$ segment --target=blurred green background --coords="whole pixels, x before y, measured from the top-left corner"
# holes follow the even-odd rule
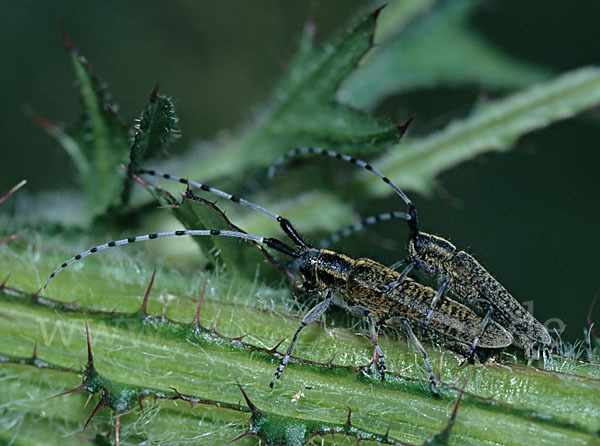
[[[33,124],[23,111],[28,106],[52,121],[73,123],[81,113],[71,65],[57,26],[60,20],[70,38],[90,61],[108,87],[123,116],[129,119],[138,116],[155,84],[175,99],[183,136],[171,149],[173,155],[200,141],[223,137],[250,120],[267,100],[294,53],[297,41],[308,15],[314,17],[320,42],[344,27],[354,17],[373,7],[371,3],[352,1],[309,1],[288,2],[260,1],[247,2],[221,1],[142,2],[38,1],[3,2],[0,18],[0,82],[3,94],[0,111],[1,150],[0,165],[0,193],[24,178],[28,180],[27,193],[78,187],[72,162],[58,144]],[[423,198],[408,191],[420,210],[424,229],[450,238],[458,246],[471,252],[521,301],[535,301],[534,314],[542,323],[557,317],[549,328],[566,328],[562,335],[571,340],[581,338],[590,306],[600,291],[597,276],[600,235],[596,225],[600,214],[599,169],[600,111],[592,110],[583,115],[525,136],[509,154],[487,154],[442,174],[436,196]],[[471,29],[511,57],[558,73],[599,62],[600,3],[591,1],[572,3],[529,1],[483,1],[470,20]],[[396,121],[416,117],[410,135],[428,134],[454,118],[467,115],[482,98],[502,97],[507,91],[496,91],[476,86],[425,88],[386,98],[375,112]],[[403,246],[404,231],[399,240],[393,222],[372,229],[342,245],[349,254],[369,256],[389,263],[399,259],[393,250]],[[390,210],[390,204],[380,200],[371,206],[359,205],[361,212]],[[591,319],[600,322],[600,302]]]

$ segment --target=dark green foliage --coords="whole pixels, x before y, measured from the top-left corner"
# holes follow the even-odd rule
[[[152,93],[146,106],[141,115],[134,126],[135,132],[134,140],[129,153],[130,160],[128,169],[135,172],[137,167],[141,165],[149,159],[161,154],[166,154],[167,149],[169,144],[179,137],[178,118],[175,113],[173,104],[171,99],[162,95],[158,94],[158,86]],[[132,181],[127,181],[122,196],[125,203],[128,201],[131,191]]]
[[[350,75],[343,83],[337,96],[340,101],[362,109],[371,110],[385,98],[391,95],[439,86],[480,85],[490,89],[503,89],[520,88],[549,78],[551,74],[548,70],[508,57],[474,31],[470,22],[474,11],[485,2],[470,0],[454,0],[439,2],[422,1],[416,2],[419,14],[406,24],[406,10],[401,1],[388,5],[391,10],[382,33],[378,31],[377,36],[385,41],[385,45],[379,45],[369,56],[369,60]],[[433,4],[434,11],[428,14],[423,13]],[[393,21],[402,32],[394,32]]]
[[[71,157],[78,170],[84,193],[87,213],[90,219],[102,215],[110,208],[121,204],[121,196],[125,175],[119,168],[120,164],[126,161],[129,148],[128,130],[116,113],[115,108],[110,102],[108,94],[87,60],[63,33],[65,44],[70,54],[78,84],[82,106],[82,117],[75,128],[64,129],[60,126],[45,123],[44,128],[59,141],[63,148]]]
[[[334,94],[341,81],[352,71],[367,51],[371,48],[376,21],[380,10],[362,18],[359,22],[336,39],[319,47],[313,42],[314,30],[312,23],[306,26],[297,55],[275,93],[272,106],[267,115],[267,122],[258,140],[259,145],[255,150],[255,159],[260,160],[262,154],[268,156],[267,148],[270,153],[281,154],[294,147],[306,145],[311,145],[335,149],[344,152],[371,153],[384,148],[398,140],[400,135],[396,127],[391,123],[335,102]],[[265,143],[272,147],[261,147]]]
[[[158,86],[152,93],[146,106],[140,117],[135,125],[136,135],[130,153],[130,162],[134,165],[139,165],[149,158],[152,158],[160,154],[165,154],[169,144],[179,137],[178,118],[175,113],[173,104],[171,99],[162,95],[158,94]]]

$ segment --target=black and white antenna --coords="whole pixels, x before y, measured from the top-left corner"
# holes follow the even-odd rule
[[[113,247],[129,244],[142,241],[158,239],[159,238],[177,236],[220,236],[231,237],[263,244],[285,254],[296,258],[299,254],[293,249],[277,239],[271,238],[266,238],[241,232],[222,230],[179,230],[175,231],[149,234],[131,237],[124,239],[113,241],[93,247],[77,255],[66,261],[51,274],[44,285],[45,290],[52,279],[61,271],[71,264],[97,252]]]
[[[393,218],[405,218],[407,221],[412,234],[416,237],[419,233],[417,212],[415,206],[405,193],[387,177],[380,172],[367,162],[338,152],[315,147],[301,147],[293,149],[275,161],[269,170],[269,178],[273,177],[276,173],[285,163],[289,159],[305,154],[314,154],[326,156],[344,161],[361,167],[377,176],[394,190],[401,198],[408,207],[408,214],[404,214],[407,218],[400,216]],[[377,218],[375,215],[364,220],[371,219]],[[361,229],[370,223],[362,225],[359,223]]]

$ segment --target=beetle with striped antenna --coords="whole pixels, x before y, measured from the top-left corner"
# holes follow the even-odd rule
[[[282,230],[295,246],[290,246],[275,238],[267,238],[230,230],[182,230],[137,236],[110,242],[91,248],[67,260],[51,274],[45,286],[62,270],[74,262],[107,248],[172,236],[212,236],[231,237],[254,242],[274,250],[292,259],[292,265],[299,273],[308,292],[318,293],[325,298],[306,313],[278,367],[270,384],[271,388],[281,375],[291,356],[301,330],[310,323],[320,318],[331,304],[334,292],[340,294],[344,301],[344,307],[350,314],[367,319],[370,338],[378,358],[377,367],[382,379],[385,379],[385,359],[377,339],[378,326],[383,323],[404,328],[426,364],[431,391],[438,396],[437,384],[425,351],[412,329],[422,326],[429,310],[429,303],[436,293],[433,289],[408,278],[401,280],[398,272],[370,259],[353,259],[341,253],[312,247],[304,241],[289,220],[253,203],[209,186],[151,170],[137,170],[141,174],[148,174],[176,181],[225,198],[263,213],[278,221]],[[430,330],[433,338],[452,350],[464,355],[466,361],[473,353],[482,358],[488,357],[491,349],[504,348],[512,342],[512,336],[500,325],[490,320],[491,310],[482,317],[467,307],[447,297],[443,298],[430,317]],[[382,285],[399,280],[399,285],[390,290],[384,290]]]
[[[537,320],[471,255],[457,248],[447,240],[439,236],[421,232],[416,207],[404,192],[387,177],[365,161],[337,152],[314,147],[303,147],[291,150],[276,161],[269,170],[269,177],[273,177],[276,172],[287,160],[305,154],[321,155],[341,160],[361,167],[377,176],[392,188],[408,207],[408,215],[401,212],[386,213],[367,218],[334,234],[328,239],[334,242],[368,225],[394,218],[406,219],[409,228],[408,257],[396,265],[407,264],[399,278],[386,284],[385,287],[391,292],[405,280],[412,269],[416,268],[426,273],[438,275],[440,286],[430,303],[430,307],[422,328],[427,330],[436,307],[448,289],[460,299],[486,312],[491,309],[492,313],[491,319],[497,322],[509,331],[513,338],[513,345],[523,350],[528,361],[539,358],[539,350],[547,347],[552,341],[547,329]]]

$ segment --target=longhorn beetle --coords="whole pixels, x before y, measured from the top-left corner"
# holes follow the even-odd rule
[[[528,361],[534,356],[539,359],[539,346],[546,346],[552,341],[545,327],[538,321],[472,256],[464,251],[458,249],[447,240],[439,236],[420,231],[417,211],[415,206],[405,193],[388,178],[365,161],[336,152],[312,147],[295,148],[281,157],[269,169],[269,177],[273,176],[278,168],[288,159],[303,154],[318,154],[342,160],[363,168],[379,177],[395,191],[408,206],[408,215],[399,212],[370,217],[335,234],[333,238],[344,236],[369,224],[392,218],[402,218],[407,221],[410,233],[408,246],[409,256],[402,262],[407,264],[397,280],[389,282],[386,286],[390,290],[398,287],[414,267],[430,274],[438,273],[440,285],[438,290],[431,302],[429,311],[425,319],[423,329],[427,329],[434,311],[447,289],[460,299],[485,311],[489,305],[492,310],[492,318],[509,331],[513,337],[513,344],[524,351]]]
[[[381,285],[400,280],[400,273],[369,259],[354,259],[333,251],[314,248],[305,243],[290,221],[258,205],[211,187],[151,170],[142,170],[138,172],[175,180],[220,196],[262,212],[278,221],[282,230],[295,246],[294,248],[274,238],[267,238],[230,230],[182,230],[137,236],[107,243],[91,248],[67,260],[52,273],[45,284],[45,289],[53,277],[68,265],[89,255],[111,247],[171,236],[227,236],[258,243],[275,250],[293,259],[293,265],[299,272],[307,291],[318,293],[326,297],[305,314],[269,385],[272,387],[283,371],[290,358],[301,330],[309,323],[319,318],[331,304],[334,291],[344,298],[345,308],[352,314],[366,318],[371,342],[379,359],[377,367],[382,379],[386,379],[384,355],[377,342],[377,327],[381,322],[404,327],[423,359],[427,369],[432,393],[438,395],[435,378],[425,351],[413,331],[413,327],[421,327],[429,310],[429,303],[436,291],[407,277],[394,290],[384,290]],[[485,358],[487,353],[475,348],[492,349],[506,347],[512,342],[512,336],[500,325],[490,320],[491,308],[483,318],[467,307],[445,296],[430,317],[431,332],[434,338],[453,350],[465,356],[463,364],[475,353]]]

